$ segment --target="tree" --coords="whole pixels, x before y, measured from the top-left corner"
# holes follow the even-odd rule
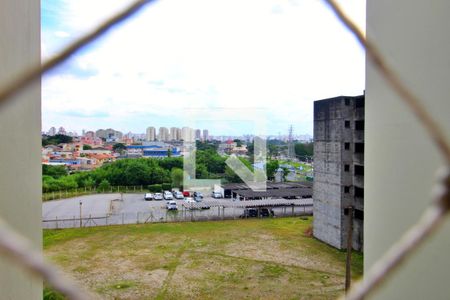
[[[113,145],[113,151],[120,153],[124,153],[122,152],[126,150],[126,145],[122,143],[117,143]]]
[[[242,141],[238,139],[234,139],[233,142],[235,142],[237,147],[241,147],[242,145]]]
[[[183,181],[183,170],[178,168],[173,168],[171,171],[171,178],[172,186],[174,187],[178,187],[181,189],[182,189]]]
[[[288,168],[284,167],[282,167],[282,174],[283,182],[286,182],[287,181],[287,177],[290,172]]]
[[[46,165],[42,165],[42,175],[46,175],[50,176],[54,178],[59,178],[63,176],[67,175],[67,171],[65,167],[66,166],[58,166]]]
[[[55,145],[63,143],[71,143],[73,142],[73,138],[69,136],[60,134],[57,134],[53,136],[43,136],[42,139],[42,146],[53,145]]]
[[[91,146],[87,144],[83,144],[83,150],[92,150],[92,147]]]
[[[272,144],[268,144],[267,146],[269,157],[269,158],[273,159],[271,158],[275,157],[279,155],[278,147],[276,145]]]
[[[278,160],[269,160],[267,163],[266,167],[266,171],[268,180],[272,180],[275,178],[275,174],[278,168],[279,168],[279,164]]]
[[[104,178],[100,184],[99,183],[98,190],[103,191],[105,191],[110,190],[111,186],[108,180],[105,179]]]
[[[84,187],[89,188],[91,188],[95,185],[95,181],[90,177],[89,177],[83,181],[83,183]]]
[[[304,160],[306,156],[310,157],[313,156],[314,152],[314,144],[312,143],[298,143],[294,145],[295,153],[297,156],[301,156],[299,157]]]

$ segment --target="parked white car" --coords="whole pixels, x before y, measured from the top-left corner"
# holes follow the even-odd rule
[[[222,194],[219,192],[212,192],[212,197],[218,199],[219,198],[223,198]]]
[[[146,193],[144,196],[144,198],[146,201],[153,200],[154,196],[152,193]]]
[[[169,191],[164,191],[163,196],[165,200],[172,200],[173,198],[172,193]]]
[[[197,202],[191,197],[186,197],[184,200],[185,204],[191,205],[189,204],[194,204]]]
[[[177,191],[173,193],[174,198],[177,199],[184,199],[183,193],[178,191]]]
[[[152,199],[157,200],[163,200],[163,195],[160,193],[155,193],[154,196],[154,198]]]
[[[178,210],[177,205],[175,201],[169,201],[166,205],[167,210],[177,210],[177,208]]]

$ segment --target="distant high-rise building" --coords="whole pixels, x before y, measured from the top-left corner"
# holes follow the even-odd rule
[[[196,129],[195,132],[195,140],[201,140],[201,131],[200,129]]]
[[[314,218],[314,237],[340,249],[346,248],[348,225],[349,211],[353,211],[353,248],[359,250],[363,248],[364,191],[364,95],[353,97],[342,96],[314,102],[314,185],[313,192],[314,206],[313,210]]]
[[[169,130],[165,127],[160,127],[159,129],[158,140],[161,141],[169,141]]]
[[[102,138],[108,140],[118,140],[122,139],[123,135],[123,133],[110,128],[108,129],[100,129],[95,132],[96,137]]]
[[[170,130],[170,140],[174,141],[178,141],[181,140],[181,131],[180,129],[175,127],[171,127]]]
[[[182,130],[181,135],[181,139],[186,142],[194,142],[195,140],[195,133],[194,129],[187,127],[183,127]]]
[[[86,133],[86,130],[84,129],[82,129],[82,137],[84,137]]]
[[[203,141],[208,141],[209,139],[209,131],[206,129],[204,129],[203,132]]]
[[[52,136],[56,135],[56,128],[55,127],[51,127],[48,132],[48,135],[51,136]]]
[[[149,141],[155,141],[156,139],[156,131],[155,127],[148,127],[146,130],[146,140]]]

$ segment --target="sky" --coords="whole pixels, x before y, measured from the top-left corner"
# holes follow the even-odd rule
[[[47,131],[52,125],[81,133],[82,129],[113,128],[124,132],[143,133],[147,127],[177,127],[190,126],[208,130],[212,135],[231,135],[252,134],[261,129],[258,122],[263,119],[265,135],[287,134],[289,126],[293,124],[294,134],[313,134],[313,101],[341,95],[360,95],[364,92],[365,68],[364,52],[324,3],[318,0],[161,0],[149,5],[145,9],[82,50],[63,64],[44,76],[42,83],[42,130]],[[123,0],[45,0],[41,2],[42,59],[48,58],[93,27],[131,2]],[[341,5],[361,28],[365,28],[365,0],[340,0]]]

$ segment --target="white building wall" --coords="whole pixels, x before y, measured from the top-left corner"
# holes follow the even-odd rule
[[[40,136],[41,124],[40,84],[37,83],[16,97],[13,102],[0,106],[0,135],[2,142],[0,148],[0,217],[8,222],[18,231],[32,241],[37,250],[42,248],[41,212],[41,140]],[[1,0],[0,5],[0,83],[10,80],[20,71],[31,65],[37,65],[40,61],[40,1],[32,0]],[[33,277],[4,258],[0,255],[0,298],[9,300],[22,299],[42,299],[42,281],[34,276]]]
[[[433,185],[435,172],[444,163],[430,138],[411,113],[386,84],[370,64],[367,69],[366,102],[365,197],[365,267],[366,271],[417,219],[430,202],[430,192]],[[423,1],[419,0],[406,0],[388,1],[368,0],[367,5],[367,36],[379,46],[381,51],[406,83],[420,97],[435,120],[443,126],[448,139],[450,139],[450,7],[450,1],[444,0]],[[448,256],[450,245],[450,218],[447,218],[444,227],[401,268],[376,295],[373,299],[449,299],[450,291],[449,279],[450,275],[450,260]]]

